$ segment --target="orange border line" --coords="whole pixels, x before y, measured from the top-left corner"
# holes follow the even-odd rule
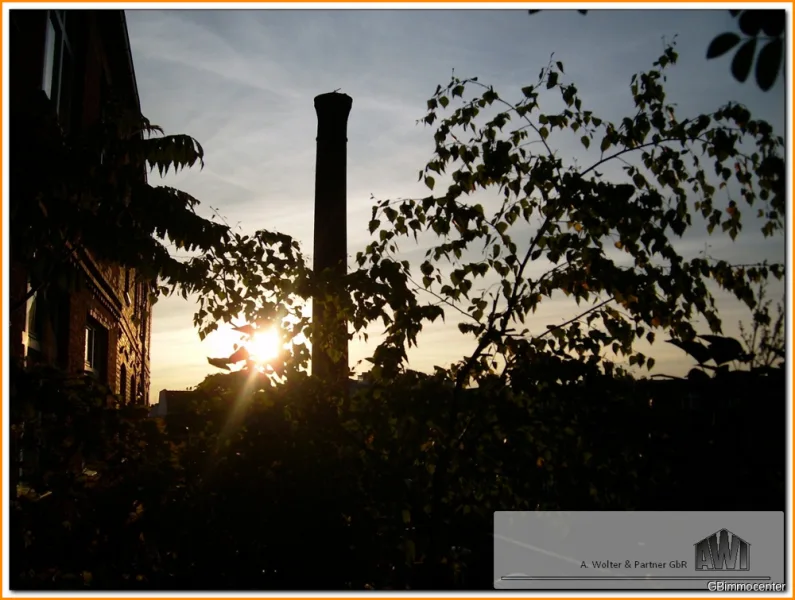
[[[585,0],[581,2],[572,2],[568,0],[550,0],[554,3],[564,5],[597,5],[607,3],[640,4],[632,0]],[[428,4],[428,0],[380,0],[373,2],[366,0],[348,0],[352,4],[369,3],[386,5],[405,4]],[[2,456],[2,445],[5,439],[5,431],[0,412],[0,459],[0,476],[5,483],[5,456]],[[741,0],[701,0],[701,3],[728,5],[749,5]],[[3,20],[3,13],[0,11],[0,83],[3,73],[2,66]],[[292,4],[323,3],[338,3],[338,0],[284,0]],[[478,3],[483,4],[483,0],[434,0],[435,3],[465,4]],[[219,4],[218,0],[171,0],[169,2],[197,4]],[[559,595],[550,597],[526,596],[540,600],[574,600],[579,596],[563,596]],[[2,244],[3,213],[0,213],[0,273],[4,276],[8,274],[2,272],[3,249]],[[64,0],[58,4],[89,3],[117,4],[100,0]],[[167,2],[155,0],[127,0],[126,4],[156,4]],[[681,0],[655,0],[655,3],[678,5],[692,3]],[[282,600],[308,599],[312,596],[271,596],[271,598]],[[7,330],[4,326],[0,331],[0,361],[4,360],[2,346]],[[99,596],[91,594],[86,596],[87,600],[112,600],[118,596]],[[35,5],[43,3],[39,0],[17,0],[13,3]],[[500,3],[515,4],[528,4],[527,0],[499,0]],[[5,598],[3,582],[3,572],[0,568],[0,598]],[[790,397],[791,424],[795,430],[795,411]],[[795,460],[790,455],[791,465],[791,481],[795,480]],[[795,137],[795,119],[791,119],[790,143]],[[795,532],[795,519],[791,509],[789,514],[791,531]],[[624,600],[641,600],[647,596],[619,596]],[[258,0],[234,0],[241,3],[271,4]],[[426,596],[411,596],[417,600],[437,600],[438,597]],[[469,594],[457,597],[464,600],[485,596]],[[169,600],[164,596],[146,596],[144,591],[141,596],[158,600]],[[44,600],[44,596],[18,596],[31,600]],[[789,596],[780,596],[793,598],[793,582],[786,582],[790,587]],[[348,598],[358,600],[362,594],[354,596],[335,596],[335,598]],[[2,106],[0,106],[0,139],[2,139]],[[792,210],[792,230],[795,234],[795,210]],[[694,597],[676,596],[678,600],[698,600]],[[792,319],[791,332],[795,339],[795,319]],[[795,551],[790,558],[795,574]],[[3,509],[4,494],[0,494],[0,510]],[[790,298],[795,298],[795,277]],[[2,539],[3,522],[0,518],[0,539]],[[3,383],[3,373],[0,369],[0,390]],[[0,566],[3,556],[4,548],[0,547]],[[789,58],[795,65],[795,51]],[[237,596],[212,596],[220,598],[234,598]],[[793,181],[790,179],[790,195],[793,189]],[[180,598],[202,598],[198,596],[186,596]],[[0,146],[0,161],[2,161],[2,146]],[[793,156],[790,156],[790,165],[793,165]],[[0,172],[0,185],[2,185],[2,172]],[[752,2],[760,2],[763,0],[752,0]],[[505,596],[515,598],[524,596]],[[0,0],[0,6],[6,3]],[[0,307],[2,307],[2,298],[0,298]],[[790,2],[791,9],[795,2]],[[446,596],[451,599],[456,596]]]

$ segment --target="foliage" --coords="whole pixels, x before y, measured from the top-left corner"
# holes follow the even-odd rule
[[[716,377],[728,375],[733,365],[735,371],[746,368],[753,374],[768,375],[775,373],[782,377],[785,364],[784,313],[782,304],[778,304],[778,316],[775,322],[770,321],[770,300],[766,300],[766,281],[758,285],[758,302],[753,313],[752,328],[749,332],[741,321],[739,325],[741,341],[731,337],[712,335],[695,336],[708,344],[705,345],[696,339],[683,341],[677,340],[667,340],[686,352],[697,361],[698,367],[691,370],[688,375],[689,379],[704,379],[708,376],[705,371],[712,371]]]
[[[414,344],[424,322],[445,316],[442,305],[468,317],[458,328],[478,339],[477,351],[455,368],[459,388],[492,369],[485,356],[502,357],[507,368],[540,352],[575,353],[585,360],[598,360],[605,348],[628,357],[631,364],[645,365],[647,358],[633,349],[633,342],[644,337],[653,342],[655,329],[667,329],[675,339],[690,339],[695,333],[690,323],[696,313],[706,318],[714,334],[722,327],[707,282],[711,280],[753,308],[756,302],[752,284],[770,276],[783,277],[781,264],[734,268],[724,261],[680,256],[673,241],[702,222],[710,235],[718,227],[735,239],[742,228],[740,203],[736,200],[723,201],[722,192],[731,183],[737,183],[742,203],[755,208],[766,237],[782,231],[784,208],[784,163],[780,153],[784,144],[767,123],[753,119],[746,108],[731,103],[713,113],[680,120],[663,92],[664,71],[678,59],[670,46],[649,71],[632,77],[631,91],[638,112],[616,124],[601,119],[583,105],[574,84],[562,83],[563,65],[558,61],[541,70],[538,82],[522,89],[522,99],[512,105],[475,79],[454,79],[430,98],[424,122],[430,125],[453,101],[461,104],[437,126],[435,155],[420,175],[432,190],[437,176],[449,171],[452,181],[444,195],[417,200],[381,201],[374,206],[369,230],[379,235],[356,259],[359,267],[340,283],[314,276],[306,266],[295,241],[267,231],[235,238],[223,254],[209,253],[192,264],[217,275],[199,288],[203,304],[195,320],[203,335],[221,322],[279,320],[287,326],[287,338],[312,332],[302,302],[314,296],[335,300],[355,331],[361,332],[376,319],[384,322],[385,336],[372,359],[377,368],[393,373],[405,358],[405,347]],[[560,292],[590,306],[576,318],[528,337],[528,331],[513,329],[538,310],[541,302]],[[420,267],[422,287],[439,302],[422,304],[408,262],[396,257],[398,239],[430,231],[439,238]],[[546,139],[557,130],[574,132],[585,149],[598,145],[600,156],[587,168],[566,167]],[[465,198],[479,190],[499,192],[504,199],[492,214]],[[538,96],[557,90],[566,107],[559,113],[542,113]],[[610,183],[598,172],[616,161],[624,164],[625,182]],[[475,126],[479,112],[495,105],[504,107],[483,126]],[[535,262],[548,263],[546,272],[530,280],[526,272]],[[475,289],[479,279],[499,288]],[[308,357],[303,351],[295,365],[300,368]],[[466,89],[480,90],[475,96],[465,100]],[[530,142],[543,148],[535,154],[528,151]],[[711,181],[709,169],[713,168],[719,182]],[[522,250],[516,242],[527,239]]]
[[[371,381],[352,395],[351,411],[343,415],[328,402],[321,382],[306,377],[272,388],[266,376],[244,371],[210,376],[195,389],[192,403],[162,419],[140,419],[125,411],[99,407],[104,394],[92,384],[36,376],[13,391],[42,409],[38,420],[26,420],[26,436],[38,438],[41,500],[26,494],[12,502],[12,588],[17,589],[490,589],[492,572],[491,511],[498,508],[564,510],[636,509],[659,510],[781,509],[784,499],[783,436],[769,436],[769,422],[783,423],[783,382],[755,375],[745,380],[661,381],[622,379],[591,372],[584,381],[549,386],[547,373],[560,374],[564,366],[550,362],[537,366],[517,389],[473,389],[460,398],[464,409],[494,403],[496,412],[463,436],[441,502],[448,512],[443,528],[433,525],[433,481],[446,440],[443,410],[454,389],[444,378],[408,372],[388,383]],[[693,457],[708,455],[729,446],[740,460],[720,461],[706,472]],[[753,477],[755,484],[730,496],[713,492],[728,477]],[[75,445],[63,443],[80,439],[88,472],[63,467],[74,460]],[[444,552],[441,558],[432,556],[437,545]]]
[[[786,298],[782,298],[782,303],[777,304],[777,316],[774,322],[771,318],[770,311],[771,301],[767,299],[765,282],[760,283],[758,294],[759,302],[756,310],[753,314],[752,325],[750,331],[741,323],[739,325],[741,338],[748,352],[751,356],[750,364],[751,368],[768,369],[775,366],[782,367],[786,357],[785,352],[786,348],[784,327],[785,319],[784,303]]]
[[[82,497],[78,518],[65,518],[63,507],[43,515],[23,498],[18,501],[15,536],[24,568],[14,567],[17,585],[103,588],[139,586],[164,589],[490,589],[492,585],[492,512],[495,508],[566,510],[782,509],[784,500],[784,370],[722,374],[717,356],[716,376],[698,379],[636,379],[626,367],[653,367],[637,345],[662,333],[681,346],[703,339],[720,344],[721,323],[711,291],[725,288],[753,310],[761,310],[758,283],[784,274],[782,264],[733,266],[724,261],[681,255],[675,239],[701,228],[740,235],[744,205],[758,208],[757,222],[768,237],[782,233],[784,208],[783,140],[741,106],[730,104],[712,113],[681,120],[663,93],[664,73],[678,58],[670,46],[649,71],[634,76],[630,90],[638,112],[614,124],[588,110],[559,63],[551,62],[513,104],[475,79],[455,79],[435,91],[423,122],[436,126],[434,155],[420,175],[430,189],[447,186],[438,197],[376,202],[369,225],[374,237],[345,279],[310,271],[295,240],[269,231],[230,236],[228,243],[184,265],[187,272],[201,274],[185,287],[202,298],[194,321],[202,336],[228,322],[246,337],[278,324],[290,349],[262,370],[238,347],[231,356],[212,360],[216,366],[245,363],[242,370],[210,376],[190,393],[193,405],[159,420],[128,423],[116,412],[127,429],[112,442],[121,445],[120,477],[106,477],[103,464],[97,468],[109,490],[58,487],[51,498]],[[364,379],[352,383],[349,401],[306,371],[312,334],[307,301],[336,304],[355,334],[366,336],[379,321],[384,327]],[[424,325],[442,317],[455,322],[474,348],[455,363],[423,375],[407,368],[407,349],[419,342]],[[53,548],[65,543],[58,521],[76,522],[86,538],[74,547],[92,548],[96,535],[101,552],[74,553],[66,566],[34,545],[24,547],[25,531],[50,532]],[[553,140],[565,131],[599,156],[586,168],[567,163],[552,150]],[[538,329],[532,316],[562,296],[582,306],[570,319]],[[399,241],[432,239],[418,272],[400,256]],[[706,473],[698,459],[723,446],[736,452]],[[713,493],[719,483],[752,478],[756,485],[731,496]],[[559,113],[540,108],[543,93],[562,100]],[[30,386],[13,392],[38,407],[40,393]],[[699,335],[693,321],[705,316],[712,333]],[[55,402],[69,392],[59,384],[46,392]],[[737,185],[743,204],[722,198]],[[135,501],[144,506],[132,524],[127,519]],[[91,573],[91,578],[64,580],[63,573]],[[609,178],[604,174],[617,162],[625,173]],[[782,424],[781,436],[769,435],[770,422]],[[117,561],[107,548],[124,548]],[[135,449],[145,431],[154,436]],[[80,423],[62,416],[49,422]]]
[[[773,87],[780,73],[782,78],[786,78],[784,57],[785,45],[784,39],[786,14],[784,10],[735,10],[729,11],[736,20],[742,36],[731,31],[721,34],[712,40],[707,51],[707,58],[711,59],[719,57],[741,44],[731,63],[731,73],[736,80],[742,83],[746,81],[751,71],[756,56],[755,76],[757,84],[762,91],[767,91]],[[757,56],[757,48],[764,43]]]
[[[67,376],[53,369],[23,370],[12,364],[11,379],[11,491],[11,551],[14,567],[12,586],[37,589],[90,587],[95,580],[115,581],[119,585],[135,584],[136,566],[151,561],[151,544],[141,528],[143,512],[164,502],[168,510],[167,492],[178,481],[165,444],[154,422],[146,420],[146,410],[139,408],[115,408],[109,391],[90,377]]]
[[[733,199],[724,204],[718,193],[732,177],[742,186],[739,193],[748,206],[757,205],[765,236],[781,230],[784,207],[782,143],[765,123],[754,121],[746,109],[732,103],[714,113],[680,121],[663,93],[664,70],[678,58],[670,46],[650,71],[632,78],[631,90],[638,112],[617,125],[601,119],[583,107],[574,85],[561,83],[563,65],[555,62],[541,72],[537,85],[522,88],[523,99],[514,104],[503,101],[492,88],[471,80],[454,80],[431,99],[425,122],[431,124],[451,99],[461,98],[460,105],[436,128],[436,156],[421,174],[433,188],[433,175],[452,170],[452,182],[443,198],[400,202],[400,214],[409,214],[444,237],[442,243],[430,249],[422,266],[423,284],[452,306],[466,299],[471,322],[459,327],[478,336],[480,353],[504,356],[507,367],[540,351],[575,354],[587,360],[607,348],[630,357],[630,364],[644,365],[645,357],[633,350],[633,342],[661,327],[677,339],[690,339],[695,333],[689,321],[699,312],[717,334],[721,325],[707,283],[710,279],[753,308],[755,302],[751,282],[768,276],[768,267],[734,269],[725,262],[680,256],[673,241],[702,221],[709,234],[718,226],[733,239],[741,232],[740,207]],[[512,332],[512,323],[522,323],[557,291],[589,306],[580,317],[527,338],[527,332]],[[565,167],[546,141],[555,129],[574,131],[585,148],[599,144],[600,158],[587,168]],[[504,198],[490,217],[480,205],[468,205],[463,200],[478,189],[499,191]],[[566,107],[558,115],[540,112],[539,92],[557,89]],[[379,250],[387,253],[389,240],[401,233],[400,218],[386,201],[374,209],[374,218],[382,214],[396,225]],[[628,183],[607,183],[598,170],[620,159]],[[500,292],[474,291],[475,280],[494,271],[499,276]],[[479,129],[473,124],[478,111],[498,102],[506,108]],[[448,257],[455,267],[446,286],[435,263]],[[527,278],[528,264],[547,259],[546,271],[534,278]],[[484,249],[469,263],[459,259],[475,242]],[[532,133],[543,150],[533,155],[525,149]],[[710,161],[722,183],[712,186],[706,170]],[[589,325],[602,321],[603,330],[582,331],[581,319]],[[473,99],[463,100],[466,87],[482,90]],[[784,267],[773,264],[769,272],[780,279]],[[742,150],[741,142],[757,146],[751,155]],[[515,240],[529,240],[520,251]],[[633,154],[641,164],[625,163]],[[501,132],[512,122],[520,121],[505,133]],[[468,128],[474,134],[465,142]]]
[[[738,82],[743,83],[748,79],[756,56],[755,76],[757,84],[762,91],[769,91],[776,82],[780,71],[782,78],[786,79],[785,71],[786,65],[784,59],[785,43],[784,39],[786,14],[784,10],[768,10],[749,9],[745,10],[729,10],[731,16],[736,19],[741,36],[734,32],[726,32],[717,36],[710,42],[706,55],[707,59],[713,59],[724,55],[742,42],[731,64],[731,74]],[[757,56],[756,49],[764,43],[764,45]],[[541,11],[538,10],[528,10],[530,15]],[[588,10],[579,10],[579,14],[587,14]]]
[[[65,134],[61,129],[48,99],[41,93],[28,96],[14,95],[11,146],[14,154],[11,166],[15,188],[10,208],[13,257],[27,266],[34,286],[29,295],[54,282],[64,288],[70,287],[70,259],[88,251],[94,258],[134,269],[146,280],[155,281],[159,278],[172,290],[196,276],[169,254],[168,245],[173,244],[178,248],[207,250],[220,247],[226,239],[228,228],[203,218],[194,213],[199,201],[186,193],[167,186],[150,185],[146,178],[147,167],[161,174],[203,164],[203,149],[197,141],[187,135],[164,135],[161,129],[136,112],[110,101],[104,108],[106,116],[97,125]],[[11,300],[15,307],[23,305],[26,298],[16,298]]]
[[[734,239],[741,233],[743,204],[757,209],[756,219],[766,237],[782,232],[784,208],[783,142],[767,123],[753,119],[745,107],[731,103],[709,114],[680,119],[664,92],[665,73],[679,58],[670,45],[649,71],[633,76],[630,88],[637,113],[613,124],[589,111],[559,62],[551,62],[513,104],[476,79],[454,79],[430,98],[424,123],[435,125],[435,154],[419,177],[433,191],[437,176],[451,181],[438,197],[376,202],[368,228],[376,237],[356,258],[357,268],[342,281],[309,271],[294,241],[266,231],[234,239],[224,255],[209,254],[194,263],[217,274],[216,281],[198,289],[204,303],[195,320],[203,334],[221,322],[248,322],[238,329],[250,335],[263,323],[282,323],[287,341],[300,334],[312,339],[311,324],[304,312],[307,300],[334,302],[355,333],[366,336],[373,323],[380,320],[385,331],[372,357],[367,402],[346,404],[326,393],[325,402],[337,409],[342,422],[359,424],[351,433],[361,443],[382,439],[381,455],[426,469],[421,493],[428,563],[438,568],[449,554],[449,533],[459,511],[496,506],[558,506],[562,503],[616,507],[649,502],[651,497],[634,495],[615,478],[633,465],[633,446],[605,451],[610,427],[584,409],[585,394],[605,386],[593,410],[630,419],[637,392],[617,389],[627,377],[621,358],[631,366],[652,368],[654,361],[636,349],[639,341],[653,342],[661,330],[682,345],[697,339],[693,320],[704,316],[714,337],[722,328],[711,289],[724,288],[752,309],[757,306],[754,283],[784,274],[782,264],[733,266],[724,261],[680,255],[675,240],[702,226],[711,235],[717,227]],[[425,323],[455,315],[461,333],[475,339],[473,351],[406,392],[412,407],[401,419],[397,390],[413,376],[405,370],[408,348],[416,343]],[[530,332],[527,321],[552,298],[571,297],[583,308],[569,320]],[[599,448],[603,481],[586,468],[597,498],[577,495],[560,468],[582,468],[582,451],[594,456]],[[585,149],[599,148],[591,166],[568,165],[551,149],[552,136],[570,131]],[[420,268],[421,284],[416,283],[410,262],[399,258],[399,240],[435,235]],[[551,482],[513,474],[518,486],[504,493],[502,481],[488,480],[504,466],[525,472],[530,465],[549,465]],[[287,352],[276,374],[289,370],[288,382],[300,376],[309,356],[301,344],[298,354]],[[591,450],[583,448],[577,423],[598,423],[603,427]],[[513,436],[536,443],[506,459],[499,445]],[[563,107],[558,113],[541,110],[541,94],[559,94]],[[500,199],[489,209],[469,196],[497,190]],[[610,182],[601,171],[622,163],[625,176]],[[219,366],[244,361],[245,353],[212,361]],[[739,200],[723,198],[737,186]],[[537,410],[544,419],[522,421]],[[381,422],[367,431],[368,418]],[[577,448],[568,458],[564,448]]]

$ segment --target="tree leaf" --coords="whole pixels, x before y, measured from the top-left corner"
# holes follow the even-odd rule
[[[710,59],[722,56],[724,54],[736,46],[742,40],[736,33],[726,32],[713,39],[708,48],[706,58]]]
[[[226,359],[227,363],[237,363],[249,359],[249,354],[248,350],[244,347],[240,347],[228,358]]]
[[[213,366],[230,371],[231,370],[227,363],[227,359],[221,358],[212,358],[208,357],[208,363]]]
[[[428,188],[432,190],[433,190],[435,183],[435,179],[431,176],[426,176],[425,179],[425,183]]]
[[[233,330],[242,333],[246,335],[253,335],[256,331],[254,327],[250,324],[246,324],[238,327],[233,327]]]
[[[736,360],[741,360],[746,357],[746,353],[742,345],[738,340],[729,337],[713,335],[700,335],[699,337],[710,344],[709,349],[712,359],[719,365]]]
[[[686,378],[690,381],[705,381],[703,382],[709,381],[709,375],[701,369],[695,368],[689,371]]]
[[[701,366],[712,358],[712,354],[708,348],[702,344],[698,342],[690,340],[677,340],[671,339],[665,341],[680,348],[686,352],[696,360]]]
[[[764,10],[762,17],[762,30],[765,35],[772,37],[782,36],[785,26],[786,14],[784,10]]]
[[[756,10],[745,10],[740,17],[739,22],[739,26],[742,33],[749,36],[756,36],[760,32],[762,25],[764,11]]]
[[[735,55],[731,67],[732,74],[736,80],[742,83],[746,81],[750,73],[755,53],[757,40],[755,38],[749,40],[743,44]]]
[[[763,47],[758,56],[756,66],[756,80],[758,85],[762,91],[769,91],[773,86],[778,76],[779,70],[783,56],[783,40],[780,38],[770,42]]]

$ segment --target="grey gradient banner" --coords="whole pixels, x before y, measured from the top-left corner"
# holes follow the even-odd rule
[[[494,512],[494,588],[508,590],[678,590],[707,591],[710,580],[736,583],[785,583],[785,520],[783,512],[513,512]]]

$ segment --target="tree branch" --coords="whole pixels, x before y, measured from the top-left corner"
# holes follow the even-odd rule
[[[615,297],[611,296],[609,298],[591,307],[587,310],[580,314],[560,324],[548,329],[544,332],[536,336],[534,336],[530,339],[540,339],[553,332],[577,321],[592,312],[600,308],[613,301]]]

